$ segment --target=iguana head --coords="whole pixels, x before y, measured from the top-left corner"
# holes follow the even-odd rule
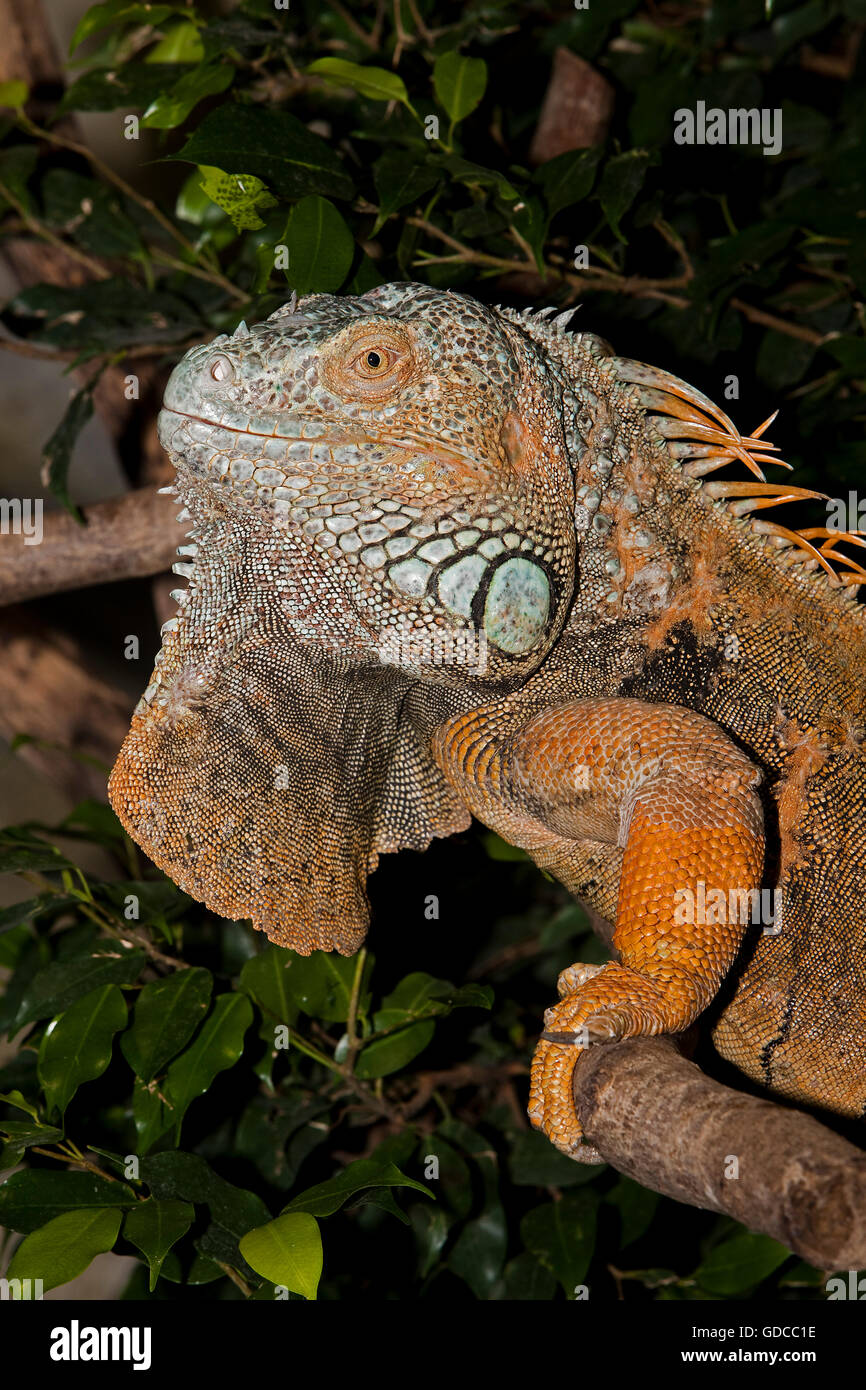
[[[163,646],[110,780],[111,801],[130,833],[179,885],[225,917],[249,917],[274,940],[297,949],[357,950],[368,922],[364,882],[380,851],[417,846],[467,825],[467,813],[430,758],[418,721],[419,688],[430,702],[487,698],[520,683],[539,666],[565,621],[574,581],[573,487],[556,393],[545,355],[515,323],[462,295],[402,283],[353,298],[315,295],[284,307],[266,322],[191,350],[172,373],[159,422],[160,437],[177,470],[177,492],[192,528],[177,569],[191,581],[176,596],[180,611],[163,627]]]
[[[569,467],[549,372],[535,346],[501,315],[462,295],[406,284],[384,286],[356,299],[317,294],[281,309],[265,322],[191,350],[171,375],[159,424],[161,441],[177,465],[181,491],[207,489],[214,506],[271,529],[275,557],[290,557],[319,588],[295,615],[297,636],[345,655],[382,661],[446,684],[472,673],[492,682],[517,682],[538,666],[562,624],[571,594],[574,554]],[[325,610],[336,604],[342,615],[338,631]]]

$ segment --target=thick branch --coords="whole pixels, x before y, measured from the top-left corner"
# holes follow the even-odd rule
[[[65,590],[155,574],[169,569],[175,558],[175,549],[184,539],[184,528],[174,520],[178,505],[175,497],[160,495],[156,489],[144,488],[85,509],[86,526],[82,526],[66,513],[51,513],[44,518],[42,543],[27,545],[27,535],[5,535],[0,546],[0,605],[6,605]]]
[[[658,1038],[595,1045],[580,1059],[575,1076],[575,1103],[584,1132],[604,1160],[645,1186],[688,1204],[728,1214],[751,1229],[771,1235],[819,1269],[854,1269],[866,1267],[866,1155],[810,1116],[769,1101],[734,1092],[707,1077],[680,1054],[671,1039]]]

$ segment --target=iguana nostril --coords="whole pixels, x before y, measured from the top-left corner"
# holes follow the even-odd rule
[[[223,355],[219,355],[212,360],[209,368],[211,377],[216,381],[221,383],[231,380],[234,375],[234,368],[229,358]]]

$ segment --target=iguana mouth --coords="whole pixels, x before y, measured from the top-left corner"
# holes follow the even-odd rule
[[[402,430],[399,440],[382,431],[373,435],[357,425],[290,412],[274,417],[271,429],[265,428],[265,422],[227,412],[218,421],[196,413],[164,407],[158,418],[159,439],[168,452],[194,468],[228,483],[244,482],[261,470],[276,475],[281,464],[287,476],[297,472],[297,465],[306,463],[365,469],[372,466],[387,478],[391,465],[399,461],[401,474],[414,474],[417,482],[424,483],[432,465],[472,468],[478,462],[459,450]],[[244,466],[230,467],[239,458],[254,465],[254,472],[247,475]],[[262,478],[263,486],[279,486],[275,478]],[[206,456],[208,448],[213,449],[209,460]]]

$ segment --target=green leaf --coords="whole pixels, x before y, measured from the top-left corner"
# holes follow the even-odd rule
[[[221,207],[217,206],[207,194],[201,184],[201,170],[197,167],[189,174],[177,196],[174,212],[176,218],[190,223],[194,226],[207,229],[224,225],[226,215]],[[227,178],[244,177],[226,175]]]
[[[615,236],[623,243],[626,239],[620,231],[620,221],[631,206],[644,183],[647,170],[657,157],[645,150],[634,149],[612,157],[606,164],[597,195],[608,223]]]
[[[277,1019],[289,1025],[297,1018],[297,1007],[290,995],[289,973],[293,963],[293,956],[286,949],[270,944],[261,952],[244,963],[240,975],[240,985],[261,1008]]]
[[[17,827],[11,827],[0,832],[0,873],[17,873],[23,870],[34,872],[59,871],[65,868],[73,868],[72,862],[55,847],[37,836]]]
[[[310,1300],[315,1300],[323,1263],[322,1242],[318,1224],[312,1216],[304,1212],[295,1212],[279,1216],[265,1225],[248,1232],[239,1242],[240,1252],[252,1269],[273,1284],[281,1285]]]
[[[509,1167],[512,1180],[516,1185],[525,1186],[534,1185],[560,1188],[581,1185],[591,1180],[605,1170],[606,1165],[589,1165],[577,1163],[558,1152],[548,1140],[537,1130],[516,1135],[509,1157]]]
[[[67,477],[73,454],[79,436],[93,414],[93,384],[89,383],[73,395],[59,424],[43,448],[42,457],[44,477],[51,492],[77,521],[81,519],[79,511],[68,494]]]
[[[38,1120],[38,1111],[35,1105],[25,1099],[22,1093],[16,1089],[6,1093],[0,1093],[0,1102],[10,1105],[25,1112],[31,1116],[33,1120]]]
[[[197,104],[206,97],[220,93],[230,86],[236,73],[234,67],[227,63],[217,62],[196,69],[184,75],[170,90],[159,95],[146,109],[141,121],[141,126],[162,129],[172,129],[182,124]]]
[[[713,1248],[694,1274],[698,1282],[707,1292],[721,1296],[744,1295],[768,1277],[791,1257],[791,1250],[766,1235],[744,1232]]]
[[[566,152],[553,158],[542,165],[535,172],[534,181],[541,189],[551,218],[563,208],[582,202],[592,190],[598,165],[602,151],[600,146],[592,148]]]
[[[148,50],[145,63],[166,63],[189,64],[202,62],[205,56],[204,46],[198,27],[200,21],[196,15],[179,22],[167,29],[163,38],[153,47]]]
[[[440,157],[439,161],[456,181],[472,186],[494,188],[501,199],[509,204],[516,201],[519,196],[518,191],[508,179],[498,170],[490,169],[467,160],[460,156],[451,154]]]
[[[133,1084],[132,1115],[136,1133],[136,1143],[139,1154],[148,1154],[157,1142],[173,1127],[173,1111],[164,1101],[161,1095],[159,1085],[156,1081],[145,1083],[137,1076]]]
[[[154,1196],[160,1199],[178,1199],[207,1205],[214,1221],[237,1238],[251,1229],[270,1220],[270,1213],[261,1198],[255,1193],[238,1187],[219,1176],[201,1155],[180,1151],[171,1151],[142,1159],[141,1174]]]
[[[112,69],[104,68],[92,68],[68,87],[57,109],[59,115],[72,111],[128,111],[145,109],[177,81],[177,67],[170,63],[130,62]]]
[[[329,292],[339,288],[350,270],[354,254],[354,240],[345,222],[331,202],[319,196],[309,196],[300,200],[292,211],[280,241],[288,247],[288,267],[285,273],[289,282],[300,296],[313,292]]]
[[[87,1173],[31,1169],[16,1172],[0,1186],[0,1224],[18,1232],[29,1233],[60,1214],[82,1208],[131,1206],[136,1199],[131,1189],[123,1183]]]
[[[211,973],[202,967],[192,967],[146,985],[138,995],[132,1026],[122,1037],[120,1045],[124,1056],[138,1077],[148,1083],[187,1044],[207,1011],[213,983]]]
[[[0,83],[0,108],[8,108],[19,109],[24,106],[29,96],[29,89],[27,83],[19,80],[11,80]]]
[[[355,1068],[355,1075],[362,1080],[371,1080],[387,1075],[402,1068],[428,1046],[434,1035],[435,1023],[431,1020],[414,1023],[387,1036],[373,1041],[360,1052]]]
[[[42,1279],[44,1291],[48,1291],[67,1283],[84,1271],[98,1254],[111,1250],[118,1235],[122,1213],[114,1209],[86,1210],[67,1212],[52,1219],[24,1239],[14,1252],[7,1271],[8,1279]]]
[[[49,1108],[56,1107],[62,1116],[79,1086],[102,1075],[111,1060],[114,1035],[126,1024],[127,1010],[121,991],[115,984],[105,984],[80,999],[64,1013],[55,1018],[44,1033],[39,1052],[38,1073]]]
[[[483,97],[487,83],[487,67],[484,60],[464,56],[455,50],[441,54],[435,61],[433,73],[433,84],[437,100],[450,117],[451,129],[477,108]]]
[[[132,984],[138,976],[147,958],[142,950],[126,948],[119,943],[112,943],[99,951],[54,962],[37,972],[26,988],[15,1022],[16,1029],[20,1029],[24,1024],[51,1017],[64,1011],[78,999],[100,986],[108,984]]]
[[[511,1301],[550,1301],[554,1296],[556,1288],[556,1281],[552,1274],[540,1264],[532,1254],[524,1252],[508,1263],[504,1271],[504,1299]]]
[[[204,1285],[225,1277],[225,1271],[217,1263],[206,1256],[197,1254],[193,1261],[186,1279],[186,1283],[192,1286]]]
[[[595,1193],[582,1191],[568,1194],[560,1200],[533,1209],[522,1219],[520,1229],[525,1245],[541,1264],[556,1276],[569,1298],[574,1296],[575,1287],[583,1282],[591,1261],[595,1246],[596,1220],[598,1200]]]
[[[475,1129],[459,1120],[448,1119],[440,1125],[431,1145],[431,1153],[442,1152],[442,1143],[440,1135],[458,1145],[471,1156],[482,1178],[485,1205],[489,1207],[495,1205],[499,1198],[499,1169],[497,1156],[486,1136],[478,1133]],[[455,1199],[457,1195],[452,1186],[451,1201],[456,1205]],[[448,1179],[443,1176],[443,1187],[447,1184]],[[468,1195],[471,1205],[471,1191]]]
[[[13,145],[0,150],[0,180],[12,195],[29,210],[33,202],[28,187],[28,182],[36,167],[38,159],[38,153],[36,145]],[[0,192],[0,208],[8,204],[8,200]]]
[[[409,1216],[419,1257],[418,1274],[424,1280],[435,1266],[448,1238],[450,1226],[450,1215],[441,1207],[432,1207],[416,1203],[410,1208]]]
[[[448,981],[434,978],[425,972],[412,972],[401,980],[395,989],[383,999],[382,1013],[389,1011],[399,1011],[405,1014],[407,1022],[414,1016],[435,1014],[445,1016],[457,1007],[478,1007],[489,1009],[493,1002],[493,991],[489,986],[465,985],[458,988]],[[380,1014],[376,1014],[376,1028],[380,1027],[379,1021]]]
[[[539,199],[528,195],[512,211],[511,218],[513,226],[531,249],[539,273],[544,274],[544,244],[547,233],[549,219]]]
[[[124,844],[125,832],[113,810],[106,803],[87,798],[77,804],[60,823],[57,828],[60,833],[75,832],[90,840],[94,840],[111,847]],[[152,889],[162,885],[151,884]]]
[[[348,1017],[356,964],[355,959],[317,951],[306,957],[294,956],[289,975],[290,994],[298,1008],[309,1016],[328,1022],[345,1022]],[[366,978],[371,967],[369,956],[364,974]]]
[[[207,1091],[218,1073],[234,1065],[243,1051],[245,1033],[253,1020],[252,1006],[245,995],[232,993],[219,996],[199,1032],[190,1045],[169,1067],[163,1089],[165,1096],[173,1108],[178,1140],[183,1117],[192,1100]]]
[[[378,67],[360,65],[340,58],[327,57],[316,60],[308,66],[307,72],[318,75],[334,85],[350,87],[363,97],[374,100],[390,101],[395,100],[412,110],[405,85],[397,73]]]
[[[147,3],[131,3],[131,0],[105,0],[105,3],[97,4],[90,7],[80,20],[73,34],[70,44],[70,53],[74,51],[79,45],[101,29],[113,24],[127,23],[146,24],[153,26],[159,25],[174,12],[180,13],[180,7],[169,4]]]
[[[369,236],[375,237],[390,215],[402,207],[415,201],[439,182],[440,173],[437,168],[419,161],[416,152],[399,149],[387,151],[375,164],[373,170],[374,180],[379,197],[379,213]]]
[[[489,1298],[502,1270],[507,1244],[507,1230],[504,1210],[498,1202],[492,1202],[480,1216],[466,1223],[457,1240],[448,1261],[448,1267],[470,1287],[477,1298],[485,1300]]]
[[[123,1235],[144,1254],[149,1266],[149,1292],[154,1291],[164,1261],[170,1249],[190,1228],[195,1214],[193,1205],[183,1201],[151,1198],[137,1204],[125,1217]]]
[[[221,170],[208,166],[200,166],[200,172],[203,176],[200,186],[209,199],[230,217],[237,231],[257,230],[265,225],[258,211],[276,206],[277,201],[270,193],[260,179],[250,174],[226,174]]]
[[[43,1145],[49,1144],[63,1136],[63,1130],[56,1127],[23,1121],[0,1120],[0,1133],[9,1141],[10,1147],[16,1150],[21,1154],[26,1148],[36,1144]]]
[[[46,173],[41,186],[45,220],[74,238],[80,244],[98,256],[141,256],[143,245],[137,228],[126,214],[117,195],[93,179],[63,168],[53,168]],[[111,814],[108,807],[103,807],[103,813]]]
[[[10,313],[41,321],[35,336],[40,341],[73,352],[82,358],[115,349],[128,351],[137,343],[173,343],[190,335],[193,330],[201,334],[201,320],[192,303],[176,294],[131,283],[128,278],[115,278],[69,287],[41,283],[24,290],[14,297],[9,307]],[[184,293],[191,295],[188,284]]]
[[[286,111],[226,102],[208,114],[177,155],[172,158],[218,168],[228,173],[253,174],[284,198],[296,198],[315,193],[342,198],[351,198],[353,187],[340,159],[327,144]]]
[[[642,1236],[650,1226],[660,1201],[659,1194],[651,1191],[629,1178],[621,1176],[616,1186],[605,1195],[605,1201],[619,1210],[621,1224],[620,1247],[625,1247]]]
[[[318,1217],[325,1217],[334,1213],[354,1194],[365,1189],[379,1187],[407,1187],[431,1197],[430,1191],[420,1183],[406,1176],[391,1162],[382,1163],[373,1158],[355,1160],[332,1179],[314,1186],[293,1199],[283,1208],[283,1212],[303,1211]]]

